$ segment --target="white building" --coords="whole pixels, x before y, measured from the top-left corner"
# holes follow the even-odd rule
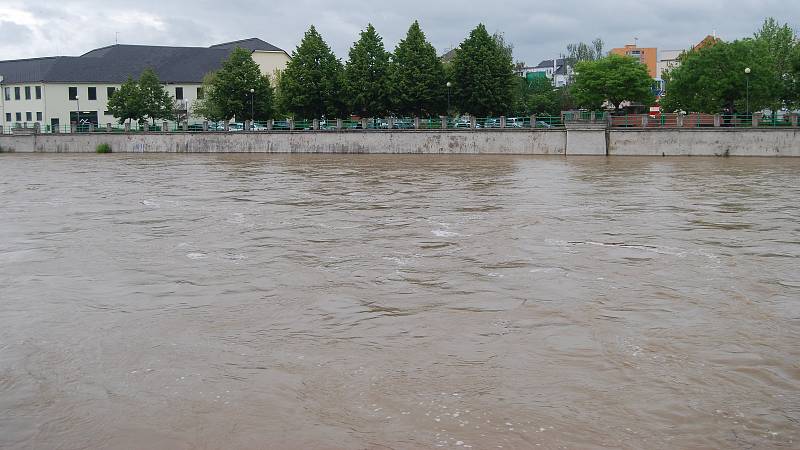
[[[202,96],[201,84],[205,75],[220,68],[233,49],[239,47],[249,50],[264,74],[273,75],[276,70],[283,70],[290,58],[285,51],[259,39],[253,38],[206,47],[179,47],[128,45],[114,45],[93,50],[78,57],[61,56],[16,60],[0,61],[0,124],[5,129],[15,126],[33,127],[37,122],[42,130],[61,129],[76,121],[98,125],[119,122],[108,111],[107,102],[111,94],[130,77],[138,78],[146,68],[152,68],[175,101],[191,114],[193,101]]]
[[[683,50],[664,50],[659,53],[659,57],[657,65],[657,74],[658,78],[663,77],[664,72],[667,72],[672,69],[680,65],[679,57],[683,52]]]
[[[518,76],[527,77],[529,73],[540,73],[550,79],[554,87],[563,87],[569,83],[574,73],[573,69],[564,58],[541,61],[537,66],[520,68],[516,72]]]

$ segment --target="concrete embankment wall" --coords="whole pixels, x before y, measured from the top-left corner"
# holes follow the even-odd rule
[[[434,131],[331,131],[196,133],[133,133],[129,134],[101,133],[22,135],[0,135],[0,151],[27,152],[94,152],[98,144],[108,143],[114,152],[162,152],[223,153],[242,152],[265,153],[389,153],[575,155],[649,156],[800,156],[800,129],[664,129],[606,130],[602,128],[572,128],[565,130],[470,130]]]
[[[769,156],[789,156],[800,157],[800,128],[771,129],[767,128],[755,129],[679,129],[614,130],[609,132],[608,147],[608,154],[618,156]]]
[[[124,134],[88,133],[68,134],[51,134],[32,136],[0,136],[0,146],[8,151],[25,152],[95,152],[97,144],[108,143],[114,152],[197,152],[322,153],[414,153],[437,154],[474,154],[483,153],[506,154],[564,154],[566,146],[566,134],[562,131],[487,130],[479,132],[467,131],[360,131],[335,132],[331,131],[198,133],[146,133]]]

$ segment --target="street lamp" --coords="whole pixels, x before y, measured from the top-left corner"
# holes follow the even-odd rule
[[[76,114],[76,131],[79,131],[80,123],[80,112],[79,95],[76,94],[75,98],[76,102],[77,111]]]
[[[451,107],[450,103],[450,95],[452,84],[452,83],[448,81],[446,84],[446,86],[448,89],[448,99],[447,114],[450,115],[450,111]]]
[[[746,114],[748,115],[750,114],[749,97],[749,87],[750,89],[749,77],[751,70],[748,66],[744,71],[746,79]]]
[[[250,89],[251,103],[251,121],[254,121],[254,94],[255,90],[252,88]]]

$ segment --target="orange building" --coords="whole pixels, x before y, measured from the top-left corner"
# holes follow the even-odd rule
[[[622,48],[615,48],[610,51],[613,54],[624,56],[629,56],[638,59],[641,63],[646,65],[649,73],[652,78],[657,78],[660,74],[657,73],[657,48],[640,48],[633,44],[629,44]]]

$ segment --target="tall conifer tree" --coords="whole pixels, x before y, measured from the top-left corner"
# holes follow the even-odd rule
[[[426,39],[416,20],[409,29],[406,38],[400,42],[395,50],[392,67],[392,92],[395,112],[404,115],[430,116],[444,113],[446,108],[446,79],[443,66],[434,48]]]
[[[512,109],[514,94],[514,79],[513,64],[510,51],[499,44],[487,31],[483,24],[479,24],[461,45],[453,61],[454,85],[456,104],[461,111],[480,116],[504,115]]]
[[[389,85],[390,54],[386,51],[381,37],[372,25],[368,23],[367,30],[360,32],[360,38],[349,51],[349,59],[345,67],[345,82],[347,100],[351,113],[366,117],[376,117],[388,113],[390,100]]]
[[[344,112],[343,92],[344,72],[341,61],[337,58],[312,24],[300,44],[293,53],[292,58],[280,78],[281,99],[286,110],[302,118],[318,118],[324,115],[335,117]]]

